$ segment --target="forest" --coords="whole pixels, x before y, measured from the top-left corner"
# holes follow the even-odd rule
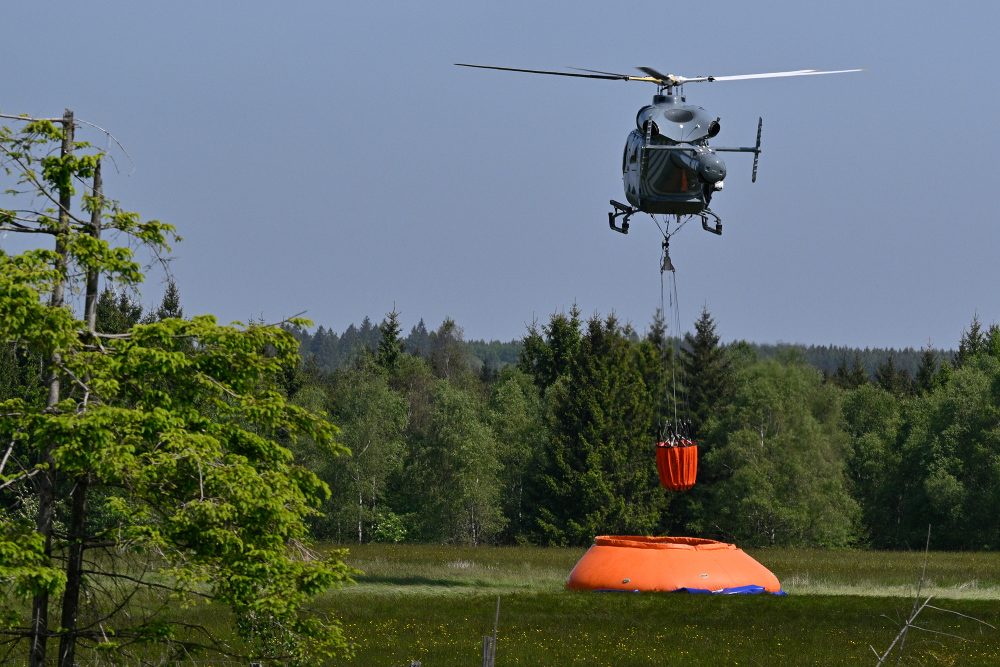
[[[309,522],[314,539],[341,543],[408,542],[475,544],[587,545],[595,534],[686,534],[752,545],[897,548],[920,548],[931,523],[937,549],[992,549],[1000,547],[1000,516],[991,510],[1000,500],[1000,329],[974,321],[961,333],[957,353],[924,349],[911,373],[906,351],[883,351],[872,373],[864,368],[871,351],[841,349],[838,365],[826,373],[807,360],[810,348],[720,343],[712,316],[706,309],[684,337],[671,338],[659,313],[643,335],[612,317],[582,318],[575,308],[530,328],[523,339],[506,343],[464,340],[461,327],[450,318],[430,332],[422,320],[404,337],[397,313],[390,313],[376,326],[367,319],[339,335],[326,329],[287,328],[300,342],[301,362],[282,376],[281,390],[292,403],[328,415],[352,456],[332,458],[303,440],[291,446],[333,492]],[[670,494],[658,486],[653,446],[674,420],[687,420],[700,447],[699,482],[689,493]],[[96,306],[99,330],[122,333],[136,324],[184,316],[176,286],[171,281],[159,307],[146,313],[129,292],[104,289]],[[0,359],[0,400],[16,395],[38,366],[9,346]]]
[[[973,320],[959,336],[957,352],[840,350],[836,366],[809,363],[806,353],[834,349],[721,344],[707,309],[680,340],[670,337],[659,314],[643,335],[612,317],[582,318],[575,308],[531,329],[512,344],[463,343],[461,329],[451,319],[429,333],[421,321],[403,340],[396,313],[355,331],[371,336],[352,361],[335,368],[324,362],[322,329],[312,336],[300,331],[305,361],[288,390],[291,396],[329,413],[354,456],[329,462],[320,473],[335,493],[313,526],[317,537],[341,542],[395,540],[464,543],[587,544],[595,534],[688,534],[753,545],[856,546],[896,549],[921,548],[931,524],[937,549],[988,549],[1000,547],[1000,518],[991,510],[1000,498],[1000,329]],[[689,420],[701,451],[698,486],[686,494],[668,494],[658,486],[652,447],[674,419]],[[518,352],[498,365],[503,350]]]

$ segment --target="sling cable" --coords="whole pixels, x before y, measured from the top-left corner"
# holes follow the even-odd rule
[[[671,233],[668,219],[662,225],[654,219],[663,237],[660,267],[660,308],[661,316],[665,314],[665,292],[669,294],[671,320],[669,324],[673,329],[673,358],[670,362],[673,421],[668,421],[665,417],[661,428],[660,437],[655,446],[657,469],[661,485],[668,490],[680,492],[690,490],[696,483],[698,456],[698,445],[691,437],[689,418],[680,419],[678,415],[677,382],[676,366],[679,358],[680,344],[680,313],[677,289],[676,270],[670,258],[669,247],[670,238],[686,224],[677,216],[677,226]],[[669,274],[669,293],[665,288],[665,274]],[[685,413],[688,406],[685,399]]]

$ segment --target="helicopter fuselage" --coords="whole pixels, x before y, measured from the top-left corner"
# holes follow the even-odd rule
[[[623,156],[623,181],[627,200],[635,208],[645,213],[687,215],[700,213],[708,206],[713,192],[721,189],[726,173],[725,163],[708,144],[708,140],[719,132],[719,122],[702,107],[686,103],[682,95],[661,95],[654,96],[653,104],[640,108],[636,118],[637,129],[629,134]]]

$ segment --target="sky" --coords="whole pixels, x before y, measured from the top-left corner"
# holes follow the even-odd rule
[[[510,340],[576,303],[585,316],[614,314],[643,332],[660,302],[660,237],[648,216],[635,216],[628,236],[613,233],[606,224],[609,199],[623,200],[620,155],[636,114],[656,90],[647,83],[584,80],[457,68],[456,61],[549,70],[571,66],[628,73],[643,65],[686,76],[860,67],[862,74],[687,85],[686,97],[723,119],[717,145],[752,145],[758,115],[765,119],[758,182],[750,184],[751,156],[728,154],[726,187],[712,202],[726,224],[722,238],[689,224],[672,242],[681,324],[688,329],[704,307],[711,311],[723,339],[878,347],[954,347],[974,315],[987,324],[1000,320],[1000,233],[994,223],[1000,172],[1000,94],[995,83],[1000,2],[834,2],[468,2],[103,2],[84,3],[14,3],[5,7],[0,112],[58,116],[66,108],[115,134],[129,156],[93,130],[83,136],[112,151],[119,171],[106,170],[105,189],[128,209],[175,224],[183,237],[170,262],[186,314],[214,313],[222,320],[278,320],[299,313],[333,330],[397,310],[406,330],[421,317],[433,328],[449,315],[473,338]],[[147,306],[158,304],[163,276],[154,271],[142,293]]]

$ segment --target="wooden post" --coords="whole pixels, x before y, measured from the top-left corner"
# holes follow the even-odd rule
[[[500,596],[498,595],[497,600],[494,624],[492,635],[483,636],[482,657],[482,667],[495,667],[498,628],[500,607]]]

